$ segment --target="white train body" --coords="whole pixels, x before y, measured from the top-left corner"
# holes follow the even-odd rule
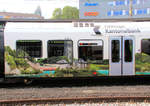
[[[4,35],[6,36],[5,39],[5,46],[10,45],[12,49],[16,49],[16,43],[14,43],[18,40],[41,40],[42,42],[42,49],[43,47],[42,54],[42,58],[46,58],[47,56],[47,41],[50,40],[72,40],[73,42],[73,50],[74,58],[78,58],[78,46],[77,42],[80,40],[85,39],[92,40],[96,40],[98,39],[103,41],[104,42],[103,47],[104,45],[104,59],[108,59],[109,55],[108,57],[108,40],[110,36],[134,36],[136,44],[135,52],[141,52],[141,39],[143,39],[150,38],[150,22],[125,22],[105,23],[95,23],[94,22],[95,26],[100,26],[99,31],[100,29],[101,34],[99,36],[98,34],[96,35],[93,29],[95,28],[91,27],[74,27],[74,24],[72,23],[31,23],[23,22],[25,23],[8,22],[5,27]]]
[[[150,39],[150,22],[118,22],[100,23],[96,22],[94,23],[94,27],[86,27],[84,26],[86,22],[76,22],[79,23],[83,23],[83,28],[79,26],[78,27],[73,25],[76,23],[56,23],[52,22],[52,23],[31,22],[7,22],[5,26],[4,33],[4,46],[9,46],[12,50],[16,50],[17,49],[16,44],[17,41],[22,40],[40,40],[42,43],[41,57],[40,58],[48,58],[48,50],[47,52],[48,46],[48,41],[55,40],[65,40],[71,40],[73,43],[73,57],[71,58],[78,59],[79,59],[79,43],[92,43],[96,42],[98,45],[102,45],[103,47],[103,51],[102,49],[103,55],[103,60],[109,60],[111,56],[110,51],[111,53],[110,44],[110,38],[114,37],[132,37],[134,41],[133,48],[134,46],[133,55],[137,53],[141,53],[141,41],[144,39]],[[134,69],[133,71],[126,74],[123,74],[123,71],[117,72],[117,73],[112,71],[110,64],[110,60],[109,62],[109,71],[110,71],[108,75],[121,76],[119,75],[136,75]],[[94,28],[98,28],[97,29],[100,33],[101,34],[97,34],[94,32]],[[135,60],[133,60],[134,62],[132,63],[134,68],[135,68]],[[35,58],[39,59],[39,57]]]

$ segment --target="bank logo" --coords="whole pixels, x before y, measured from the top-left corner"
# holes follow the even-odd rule
[[[84,16],[98,16],[99,14],[99,12],[86,12],[85,11]]]
[[[98,6],[100,4],[98,3],[89,3],[87,2],[83,5],[86,6]]]

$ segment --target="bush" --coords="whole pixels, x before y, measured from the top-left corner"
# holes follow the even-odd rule
[[[15,62],[18,67],[24,67],[26,69],[30,67],[26,60],[22,58],[15,58]]]
[[[101,64],[108,65],[109,64],[109,60],[107,59],[103,60],[87,60],[87,63],[92,64]]]
[[[16,56],[16,51],[11,49],[9,46],[6,46],[5,48],[5,52],[6,52],[10,53],[8,54],[14,57]]]
[[[148,54],[142,53],[137,53],[135,56],[135,65],[136,69],[135,67],[136,71],[144,72],[147,71],[150,71],[150,56]]]
[[[43,59],[41,58],[36,61],[36,62],[41,64],[39,65],[44,65],[42,64],[47,63],[47,59],[45,58]]]
[[[142,53],[137,53],[135,56],[136,64],[149,63],[150,63],[150,56],[148,54]]]
[[[104,66],[105,65],[109,65],[109,61],[110,60],[106,59],[104,60],[103,61]]]
[[[34,70],[34,68],[31,72],[31,74],[39,74],[40,72],[40,70]]]
[[[24,70],[24,69],[21,70],[21,74],[39,74],[40,72],[40,70],[35,70],[31,68],[27,68],[27,69]]]
[[[65,77],[69,76],[68,77],[70,76],[75,77],[81,77],[85,76],[85,77],[89,76],[93,76],[93,72],[95,71],[92,70],[87,68],[86,70],[86,68],[82,69],[76,69],[78,68],[74,69],[70,68],[65,69],[61,69],[57,68],[56,70],[55,77],[62,77],[67,76]]]
[[[53,76],[58,77],[64,77],[64,75],[63,71],[60,70],[62,69],[57,68],[56,71],[55,75]]]
[[[13,56],[8,55],[8,53],[5,53],[5,57],[7,62],[10,66],[10,68],[13,69],[11,70],[16,69],[16,64],[14,60]]]
[[[65,56],[57,56],[59,57],[52,56],[54,57],[47,58],[47,63],[56,63],[61,60],[66,60],[68,63],[68,58]]]
[[[94,71],[99,70],[108,70],[109,69],[109,65],[102,65],[94,64],[90,64],[90,65],[89,69]]]
[[[90,68],[89,66],[90,70],[91,70],[95,71],[100,69],[97,65],[93,64],[90,64]]]
[[[101,70],[108,70],[109,69],[109,65],[98,65]]]
[[[53,57],[47,58],[42,59],[42,58],[37,60],[37,62],[41,64],[41,65],[46,64],[52,64],[56,63],[61,60],[65,60],[68,64],[69,61],[67,57],[65,56],[56,56],[58,57],[54,56]]]
[[[25,69],[21,70],[21,74],[30,74],[30,70],[29,69],[23,70]]]
[[[30,57],[29,54],[24,51],[25,50],[18,49],[16,53],[16,57],[27,58],[28,57],[29,58]]]

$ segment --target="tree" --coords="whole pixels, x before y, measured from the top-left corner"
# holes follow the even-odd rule
[[[79,19],[79,11],[76,7],[66,6],[61,10],[60,8],[56,8],[53,13],[53,17],[51,18],[56,19]]]
[[[42,14],[40,6],[38,6],[34,13],[35,14],[41,16],[42,16]]]
[[[79,11],[76,7],[66,6],[63,8],[63,11],[62,14],[63,12],[62,19],[78,19],[79,17]]]
[[[53,17],[51,18],[56,19],[61,19],[62,17],[62,12],[61,8],[56,8],[53,13]]]

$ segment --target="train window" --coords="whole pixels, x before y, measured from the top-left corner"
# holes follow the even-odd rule
[[[120,60],[120,41],[118,40],[112,40],[111,44],[112,42],[112,51],[111,49],[112,59],[111,58],[112,62],[119,62]]]
[[[99,63],[102,59],[103,61],[103,45],[101,40],[97,40],[99,41],[79,41],[79,45],[78,43],[79,47],[78,51],[79,50],[78,54],[79,56],[78,55],[79,59],[79,62],[88,62]]]
[[[85,27],[89,27],[89,24],[87,23],[85,23]]]
[[[90,23],[90,27],[94,27],[94,23]]]
[[[52,60],[50,61],[48,62],[50,63],[64,63],[62,64],[72,63],[73,53],[73,42],[70,40],[62,41],[64,40],[52,40],[48,41],[48,56],[49,60]]]
[[[150,55],[150,39],[142,39],[141,42],[141,51],[142,53],[146,53],[146,54]]]
[[[1,25],[0,23],[0,29],[4,28],[3,27],[2,23]]]
[[[17,54],[19,54],[16,56],[21,57],[29,57],[27,56],[36,57],[41,57],[42,55],[42,41],[38,40],[18,40],[16,43]]]
[[[83,27],[83,23],[79,23],[79,26],[82,27]]]
[[[78,22],[74,22],[74,27],[78,27]]]
[[[132,57],[133,51],[133,44],[132,40],[125,40],[125,49],[124,47],[125,51],[125,55],[124,59],[125,57],[125,62],[132,62],[132,59],[133,55]]]
[[[4,30],[4,25],[0,23],[0,32],[3,32]]]

